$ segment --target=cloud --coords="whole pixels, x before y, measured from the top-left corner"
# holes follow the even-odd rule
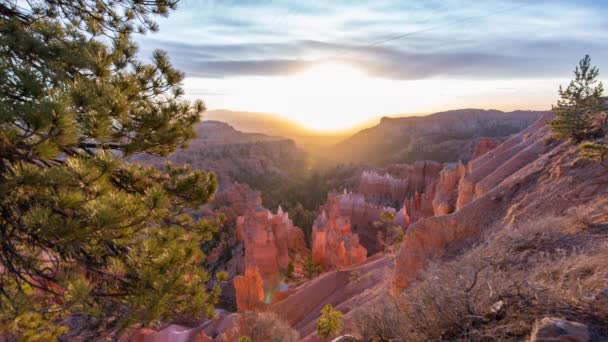
[[[584,54],[589,53],[597,62],[608,61],[608,41],[597,38],[608,36],[608,26],[605,21],[608,6],[589,1],[575,3],[567,1],[480,1],[432,0],[421,2],[405,2],[382,0],[371,2],[312,1],[308,2],[271,1],[262,3],[254,1],[220,1],[184,1],[181,8],[167,19],[161,21],[161,34],[139,38],[142,56],[149,55],[152,49],[159,48],[167,50],[175,65],[192,77],[224,78],[246,76],[277,76],[289,74],[323,61],[342,61],[356,65],[373,76],[391,79],[419,79],[437,77],[495,78],[518,78],[563,76]]]

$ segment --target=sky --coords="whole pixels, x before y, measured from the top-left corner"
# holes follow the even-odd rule
[[[608,0],[591,1],[543,0],[508,0],[332,1],[327,0],[289,1],[242,1],[182,0],[170,17],[158,20],[161,31],[138,38],[142,58],[147,58],[155,48],[167,51],[174,65],[186,73],[184,85],[187,99],[203,99],[209,108],[274,113],[313,129],[328,131],[348,128],[381,116],[426,113],[459,108],[514,109],[549,109],[557,99],[557,87],[568,83],[575,65],[586,54],[590,54],[593,63],[608,74]]]

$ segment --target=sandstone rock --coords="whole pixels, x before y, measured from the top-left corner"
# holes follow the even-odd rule
[[[131,333],[122,337],[117,341],[122,342],[208,342],[214,341],[217,342],[229,342],[237,340],[238,336],[232,336],[230,333],[238,319],[238,314],[228,312],[221,310],[216,310],[216,318],[205,320],[197,326],[191,327],[187,327],[175,324],[171,324],[157,331],[150,329],[137,329]]]
[[[367,249],[370,254],[380,250],[376,244],[376,238],[378,230],[375,225],[384,211],[388,211],[396,214],[393,208],[367,202],[363,194],[344,191],[344,193],[340,194],[333,193],[328,195],[328,198],[322,209],[325,210],[328,217],[343,217],[348,218],[353,232],[359,236],[360,244]]]
[[[346,267],[360,263],[366,259],[367,255],[367,250],[359,244],[359,240],[358,235],[352,233],[350,217],[340,215],[340,196],[330,196],[327,203],[323,208],[322,212],[315,220],[313,225],[312,240],[312,257],[315,262],[321,265],[327,270],[339,267]]]
[[[435,216],[447,215],[455,211],[456,207],[456,202],[458,195],[458,185],[461,179],[465,176],[466,168],[464,164],[460,163],[447,164],[441,172],[440,171],[438,182],[437,180],[435,195],[432,202],[433,208],[433,212]]]
[[[475,147],[475,148],[471,157],[471,159],[475,159],[483,155],[497,147],[499,143],[496,139],[490,138],[485,137],[480,139]]]
[[[362,174],[359,185],[359,193],[363,194],[366,200],[375,203],[380,203],[387,204],[399,202],[407,195],[409,184],[407,179],[396,178],[387,173],[385,174],[380,174],[375,171],[364,171]]]
[[[546,124],[548,117],[543,117],[527,129],[516,135],[490,152],[468,163],[466,175],[459,181],[456,211],[448,215],[431,217],[415,222],[408,228],[395,260],[394,285],[397,289],[408,287],[430,260],[450,256],[478,239],[482,231],[496,225],[504,226],[542,215],[560,214],[572,206],[572,202],[593,204],[608,196],[608,188],[596,185],[608,181],[608,174],[599,166],[590,166],[579,162],[580,156],[577,147],[551,140],[551,133]]]
[[[385,255],[378,254],[369,258],[363,263],[359,265],[326,273],[297,288],[293,294],[284,300],[268,307],[268,309],[276,313],[295,328],[300,334],[304,341],[318,341],[315,337],[315,327],[322,308],[327,304],[332,304],[334,308],[344,313],[345,330],[347,328],[351,310],[379,295],[385,294],[390,288],[390,276],[393,263],[391,259]]]
[[[256,268],[246,268],[244,276],[236,276],[233,281],[236,292],[237,306],[238,310],[241,311],[254,310],[260,307],[264,300],[264,283],[260,274]]]
[[[286,270],[290,260],[290,253],[303,253],[306,249],[303,232],[295,226],[288,216],[280,207],[276,215],[261,207],[256,207],[237,219],[237,235],[239,240],[243,242],[245,253],[245,268],[257,268],[264,282],[265,289],[273,289],[279,284],[281,276],[280,272]]]
[[[549,317],[545,317],[540,322],[536,322],[529,341],[532,342],[585,342],[590,341],[590,334],[586,325],[577,322],[567,321],[559,318]]]
[[[547,134],[548,128],[545,123],[553,114],[546,114],[523,131],[517,134],[497,147],[490,153],[484,154],[477,158],[470,161],[467,165],[467,175],[461,179],[458,188],[458,195],[456,209],[461,208],[499,184],[505,177],[515,172],[539,155],[543,150],[544,143],[543,139]],[[505,163],[509,163],[508,167],[503,167]]]

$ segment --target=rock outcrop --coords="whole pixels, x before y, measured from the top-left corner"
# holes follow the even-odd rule
[[[371,171],[365,171],[362,173],[358,189],[358,192],[364,195],[366,200],[375,203],[383,203],[388,204],[401,202],[405,198],[408,193],[409,185],[408,179],[396,178],[387,173],[383,174],[380,174],[373,170]]]
[[[326,273],[298,287],[292,295],[280,302],[271,305],[267,308],[276,313],[295,328],[302,337],[303,341],[316,341],[315,328],[322,308],[327,304],[331,304],[337,310],[343,312],[345,331],[353,331],[351,311],[372,299],[384,294],[390,290],[390,277],[392,266],[392,259],[385,255],[378,254],[369,258],[363,263],[359,265]]]
[[[508,140],[496,148],[490,153],[485,154],[469,162],[467,166],[467,175],[460,181],[456,208],[459,209],[488,192],[489,190],[497,185],[508,176],[512,174],[532,161],[545,151],[545,141],[548,136],[548,127],[544,122],[552,116],[547,114],[518,134]]]
[[[580,158],[578,148],[552,138],[546,122],[552,116],[544,116],[525,130],[514,136],[493,150],[469,162],[466,167],[465,176],[458,181],[456,202],[454,203],[454,182],[462,173],[461,166],[449,166],[443,171],[437,186],[437,195],[434,201],[438,216],[430,217],[411,224],[406,233],[395,261],[394,285],[397,289],[408,287],[429,261],[451,255],[479,238],[483,231],[497,225],[503,226],[536,217],[540,214],[560,214],[572,206],[574,200],[578,204],[596,200],[602,196],[608,196],[608,188],[597,185],[608,181],[608,174],[600,166]],[[449,212],[455,206],[455,212]]]
[[[118,339],[118,342],[193,342],[209,342],[213,341],[218,342],[230,342],[238,340],[239,336],[234,336],[232,329],[237,325],[239,319],[239,315],[221,310],[216,310],[216,314],[214,319],[205,320],[197,326],[191,327],[182,326],[177,324],[171,324],[157,331],[150,329],[138,329]]]
[[[256,310],[264,301],[264,282],[257,268],[250,267],[245,270],[244,275],[234,277],[234,285],[236,292],[237,307],[239,311]]]
[[[303,254],[307,252],[303,232],[299,228],[294,226],[287,213],[283,212],[281,208],[274,214],[260,206],[248,211],[237,219],[237,237],[243,243],[244,249],[245,277],[235,277],[234,284],[236,290],[237,304],[240,310],[244,308],[250,308],[252,302],[259,301],[258,288],[253,291],[244,283],[248,279],[257,279],[258,275],[262,281],[262,298],[268,298],[272,299],[272,295],[279,286],[288,266],[290,259],[299,253]]]
[[[363,194],[366,201],[378,205],[399,206],[406,197],[412,197],[416,192],[421,193],[432,191],[432,187],[434,182],[442,168],[442,164],[432,161],[417,161],[412,164],[393,164],[381,169],[371,170],[363,172],[360,181],[358,189],[358,193]]]
[[[367,256],[367,251],[364,247],[360,245],[358,235],[352,233],[350,217],[340,215],[341,196],[330,196],[327,203],[323,208],[322,213],[314,220],[312,235],[312,257],[314,262],[319,264],[326,270],[348,267],[363,262]]]
[[[591,340],[591,337],[587,326],[581,323],[568,321],[558,318],[550,317],[546,317],[535,324],[533,331],[530,337],[530,342],[558,342],[562,341],[577,342],[587,342]]]
[[[436,191],[432,202],[433,208],[433,212],[435,216],[440,216],[449,214],[455,211],[457,196],[458,198],[458,185],[463,177],[465,176],[466,169],[465,165],[460,162],[457,163],[447,164],[440,173],[436,186]]]
[[[475,159],[481,156],[497,147],[500,143],[497,139],[490,138],[486,138],[484,137],[479,140],[476,145],[472,155],[470,159]]]

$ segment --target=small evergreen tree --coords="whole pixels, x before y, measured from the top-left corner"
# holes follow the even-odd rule
[[[334,310],[331,304],[327,304],[321,311],[321,316],[318,321],[316,330],[316,334],[323,340],[327,340],[337,335],[341,332],[343,325],[342,314],[343,313],[337,310]]]
[[[295,269],[294,265],[292,261],[289,261],[287,268],[287,272],[286,276],[289,280],[293,279],[294,275],[294,271]]]
[[[314,262],[313,258],[309,255],[305,260],[303,267],[303,268],[306,278],[311,279],[318,274],[322,272],[322,270],[321,266]]]
[[[131,38],[133,33],[157,29],[153,15],[166,16],[178,1],[85,0],[79,1],[0,1],[0,332],[33,340],[52,340],[66,330],[55,324],[72,315],[93,318],[99,329],[121,329],[135,322],[145,325],[177,317],[213,315],[219,287],[207,292],[205,284],[210,277],[201,267],[200,242],[210,238],[216,223],[197,219],[189,213],[208,201],[217,186],[214,174],[168,165],[163,171],[126,162],[124,158],[139,152],[163,156],[184,145],[194,134],[193,125],[199,122],[204,106],[202,102],[190,104],[181,100],[183,74],[173,68],[164,52],[155,51],[149,64],[136,59],[137,47]]]
[[[374,222],[374,226],[380,230],[381,236],[382,238],[380,242],[384,245],[383,248],[392,248],[395,244],[403,241],[404,237],[404,233],[402,228],[394,224],[396,218],[394,214],[390,211],[383,211],[380,215],[380,220]]]
[[[606,139],[602,142],[587,142],[583,143],[580,147],[581,151],[581,156],[584,158],[593,160],[598,162],[602,164],[603,166],[608,167],[608,142]]]
[[[558,100],[557,105],[553,106],[553,111],[556,117],[549,124],[555,138],[566,138],[578,143],[585,139],[590,133],[592,129],[594,115],[601,112],[603,108],[603,102],[601,97],[603,92],[603,84],[597,80],[600,71],[595,67],[592,67],[590,58],[587,54],[579,63],[574,72],[575,78],[565,90],[560,86],[559,91],[560,100]]]

